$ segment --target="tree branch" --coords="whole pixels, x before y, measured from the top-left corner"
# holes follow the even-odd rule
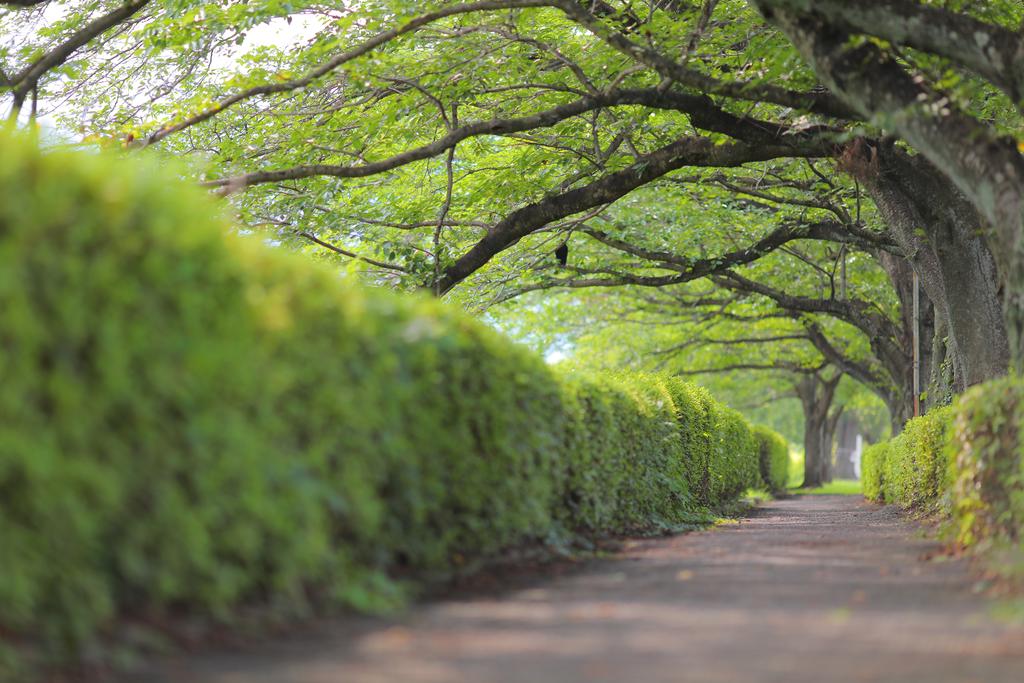
[[[819,313],[826,314],[843,321],[862,331],[867,336],[873,351],[886,367],[896,367],[905,362],[906,354],[900,344],[901,334],[895,323],[876,309],[872,303],[855,299],[821,299],[792,295],[741,276],[731,270],[711,277],[714,282],[730,290],[759,294],[772,300],[792,317],[792,313]]]
[[[489,233],[445,270],[439,290],[445,293],[483,266],[494,256],[526,235],[551,223],[588,209],[612,203],[637,188],[669,172],[685,166],[707,166],[730,167],[754,161],[762,161],[785,156],[821,156],[828,155],[831,145],[818,141],[807,142],[801,147],[786,145],[767,145],[755,146],[739,143],[720,145],[705,137],[686,137],[642,157],[629,167],[602,177],[584,186],[556,195],[551,195],[514,211],[493,227]]]
[[[773,0],[755,0],[763,6],[831,89],[866,117],[883,120],[933,164],[944,172],[993,226],[996,240],[992,250],[1003,274],[1009,280],[1006,305],[1009,311],[1021,306],[1024,296],[1020,292],[1020,283],[1024,276],[1024,162],[1014,139],[999,137],[994,129],[960,110],[947,98],[927,88],[873,43],[867,42],[851,47],[846,33],[826,23],[819,16],[794,14],[784,9],[773,9]],[[868,174],[858,180],[869,184],[874,179]]]
[[[135,0],[93,20],[78,30],[57,47],[44,54],[17,74],[9,78],[15,101],[12,114],[16,114],[28,93],[36,87],[41,77],[49,71],[64,64],[71,56],[76,51],[103,33],[131,17],[149,4],[149,0]]]
[[[836,348],[827,337],[819,325],[813,321],[803,318],[801,322],[807,331],[807,337],[822,354],[827,359],[842,371],[871,388],[885,400],[889,400],[893,398],[895,385],[891,378],[887,378],[881,375],[878,369],[864,363],[854,360]]]
[[[224,188],[230,192],[250,186],[320,176],[355,178],[379,174],[414,162],[438,156],[468,138],[490,135],[499,136],[553,126],[565,120],[593,110],[614,106],[639,105],[688,113],[696,120],[695,125],[706,130],[723,133],[753,143],[792,145],[797,156],[806,156],[799,153],[799,146],[818,141],[821,145],[818,156],[828,153],[822,133],[832,132],[823,128],[793,134],[789,126],[733,116],[716,107],[708,98],[651,89],[624,89],[581,98],[528,116],[471,123],[454,129],[435,141],[406,151],[380,161],[357,165],[334,165],[322,164],[304,165],[279,170],[255,172],[203,182],[203,186]]]
[[[690,370],[675,371],[675,375],[686,376],[729,372],[737,370],[784,371],[805,374],[815,374],[826,367],[828,363],[823,363],[817,366],[809,367],[794,363],[783,361],[779,361],[773,364],[739,363],[719,367]]]
[[[623,54],[653,69],[661,76],[686,87],[693,88],[705,93],[749,101],[766,102],[841,119],[857,119],[855,112],[828,92],[797,92],[774,86],[750,82],[726,82],[708,76],[666,57],[652,48],[634,42],[625,35],[610,28],[581,4],[573,0],[552,0],[552,4],[556,6],[571,19]]]
[[[569,289],[628,286],[653,287],[665,287],[688,282],[752,262],[794,240],[801,239],[828,239],[837,226],[826,222],[818,224],[788,224],[778,227],[771,233],[750,246],[710,258],[694,259],[668,252],[649,250],[609,236],[605,233],[584,226],[579,230],[608,246],[623,252],[652,262],[663,268],[676,271],[676,274],[659,276],[641,276],[609,269],[575,269],[577,274],[585,275],[604,274],[611,277],[591,278],[555,278],[521,287],[499,301],[503,302],[530,292],[562,288]]]
[[[424,26],[449,17],[470,13],[517,8],[544,7],[552,4],[547,0],[491,0],[479,2],[452,5],[410,20],[401,26],[380,33],[356,47],[338,55],[299,78],[250,88],[225,98],[215,105],[176,124],[166,125],[150,135],[146,141],[147,145],[156,143],[170,135],[207,120],[240,102],[258,96],[297,90],[328,74],[344,64],[370,52],[402,35],[413,32]]]
[[[391,264],[360,255],[322,240],[311,233],[304,231],[299,231],[298,235],[318,245],[341,255],[361,261],[380,268],[405,273],[409,272],[407,268],[395,264]]]

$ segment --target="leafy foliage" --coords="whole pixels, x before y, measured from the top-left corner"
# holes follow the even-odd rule
[[[927,415],[907,421],[902,433],[891,441],[884,468],[884,487],[886,499],[898,502],[904,506],[920,508],[940,504],[942,495],[949,487],[948,473],[949,465],[947,443],[954,410],[951,406],[931,410]]]
[[[862,457],[862,467],[865,496],[872,500],[896,503],[906,507],[936,512],[950,484],[948,439],[955,410],[952,405],[931,410],[927,415],[909,420],[900,434],[891,440],[867,447]]]

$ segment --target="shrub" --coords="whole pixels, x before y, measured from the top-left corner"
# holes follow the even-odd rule
[[[885,463],[883,483],[885,499],[905,507],[924,508],[936,506],[944,489],[948,467],[946,443],[952,418],[952,407],[935,408],[926,415],[907,421],[902,433],[891,441]]]
[[[672,399],[664,382],[659,377],[650,375],[615,375],[611,379],[615,387],[632,406],[624,406],[619,412],[621,435],[619,448],[624,449],[625,470],[619,493],[619,511],[616,528],[620,530],[634,529],[649,525],[664,526],[680,522],[680,514],[692,508],[685,473],[685,458]]]
[[[758,425],[753,427],[753,435],[757,443],[759,456],[759,469],[761,478],[765,484],[773,492],[780,492],[785,490],[788,478],[789,458],[789,450],[787,442],[782,436],[770,429]]]
[[[316,508],[281,488],[290,468],[287,458],[266,458],[273,450],[253,424],[269,412],[259,371],[267,358],[257,342],[258,312],[248,301],[247,276],[207,201],[182,201],[182,190],[146,166],[115,169],[108,160],[89,156],[39,156],[23,144],[4,139],[0,170],[0,385],[0,597],[2,627],[38,634],[43,642],[63,647],[84,642],[125,603],[168,604],[194,599],[219,609],[278,573],[281,564],[305,560],[311,552],[302,549],[316,525],[309,517]],[[249,569],[267,563],[263,577]]]
[[[710,465],[712,504],[727,500],[741,494],[749,488],[758,488],[763,485],[759,471],[759,450],[749,424],[739,412],[721,404],[712,404],[712,413],[716,419],[712,427],[713,440]]]
[[[750,425],[741,414],[714,401],[706,390],[674,377],[661,378],[672,401],[683,451],[689,455],[685,460],[684,475],[695,501],[701,505],[715,507],[744,491],[762,485],[759,470],[760,451]]]
[[[714,427],[712,411],[713,400],[705,389],[688,383],[676,377],[669,377],[664,380],[672,398],[672,403],[678,430],[683,449],[689,456],[684,463],[687,487],[697,504],[707,506],[716,504],[711,488],[711,465],[714,446]]]
[[[948,406],[934,409],[925,415],[909,420],[900,435],[882,444],[877,444],[866,449],[862,461],[862,474],[865,496],[873,500],[899,504],[904,507],[934,512],[949,484],[949,462],[947,445],[954,407]]]
[[[1024,567],[1024,456],[1022,452],[1021,428],[1024,417],[1024,385],[1018,377],[997,380],[971,389],[960,399],[950,447],[954,454],[952,492],[954,517],[956,522],[958,540],[967,545],[980,542],[1010,555],[1017,571]]]
[[[151,166],[86,155],[41,155],[21,141],[4,140],[0,171],[0,529],[0,630],[46,661],[85,656],[120,616],[158,620],[179,613],[229,621],[241,606],[259,606],[289,616],[337,605],[373,610],[402,598],[392,575],[424,578],[521,542],[574,532],[603,533],[664,528],[685,520],[699,505],[717,504],[758,482],[759,450],[746,420],[699,389],[673,378],[644,375],[588,376],[550,369],[540,358],[467,317],[434,301],[345,286],[335,273],[249,240],[233,238],[211,202]],[[13,659],[0,652],[0,669]]]
[[[985,551],[995,550],[993,570],[1019,577],[1024,573],[1024,460],[1020,435],[1024,409],[1024,384],[1016,376],[973,387],[951,406],[934,410],[925,416],[908,421],[903,432],[893,440],[866,449],[863,461],[864,492],[868,498],[940,514],[950,519],[956,542]]]
[[[880,502],[884,502],[884,477],[885,465],[890,445],[889,440],[868,446],[863,450],[861,462],[861,476],[864,496],[870,500]]]

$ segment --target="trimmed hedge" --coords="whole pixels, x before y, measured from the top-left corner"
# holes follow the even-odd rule
[[[1003,378],[972,389],[961,397],[951,437],[951,450],[955,454],[951,492],[958,541],[966,545],[979,543],[998,550],[1005,561],[1002,567],[1024,578],[1024,442],[1021,437],[1024,424],[1024,382],[1019,378]]]
[[[934,410],[925,416],[908,421],[904,431],[892,440],[866,448],[862,462],[865,497],[876,501],[894,503],[947,518],[951,538],[964,546],[974,546],[983,551],[995,551],[993,570],[1024,578],[1024,444],[1020,438],[1024,421],[1024,382],[1012,376],[977,386],[962,395],[954,405]]]
[[[949,461],[950,453],[947,444],[955,410],[953,405],[934,409],[926,415],[909,420],[900,434],[891,440],[866,448],[862,457],[862,474],[865,497],[873,500],[897,503],[905,507],[935,511],[950,483]]]
[[[89,657],[123,616],[156,622],[181,613],[228,621],[242,606],[259,606],[285,618],[345,605],[373,611],[404,599],[394,573],[422,579],[522,542],[574,534],[668,528],[759,483],[760,442],[740,414],[717,403],[703,390],[671,377],[636,375],[593,377],[550,369],[539,357],[437,301],[345,286],[334,272],[229,233],[212,202],[150,165],[90,155],[40,154],[24,141],[4,139],[0,169],[0,468],[0,635],[17,648],[0,646],[0,672],[17,661],[67,662]]]
[[[890,443],[886,441],[868,446],[862,451],[861,466],[861,475],[864,498],[878,502],[884,502],[884,489],[883,476]]]
[[[906,507],[923,508],[937,505],[942,494],[948,486],[949,452],[946,445],[953,416],[953,406],[934,409],[926,415],[909,420],[900,435],[889,441],[885,451],[884,460],[880,466],[881,474],[881,486],[886,500],[897,502]]]
[[[760,474],[761,478],[772,492],[780,492],[785,490],[788,478],[789,460],[789,449],[786,440],[779,434],[768,428],[758,425],[753,427],[753,435],[758,445]]]

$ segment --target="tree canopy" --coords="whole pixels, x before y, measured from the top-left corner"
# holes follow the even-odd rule
[[[476,2],[355,1],[42,1],[0,2],[0,91],[11,123],[44,116],[77,143],[187,159],[196,181],[225,197],[244,226],[283,246],[336,262],[354,275],[391,288],[428,290],[511,324],[556,311],[565,335],[607,305],[609,315],[642,317],[659,352],[700,367],[686,349],[745,350],[729,364],[803,373],[836,372],[857,381],[886,404],[896,428],[912,414],[914,353],[922,359],[929,404],[1024,362],[1024,166],[1021,119],[1024,96],[1024,7],[1010,1],[832,0],[483,0]],[[911,300],[915,276],[921,281],[921,340],[915,352]]]

